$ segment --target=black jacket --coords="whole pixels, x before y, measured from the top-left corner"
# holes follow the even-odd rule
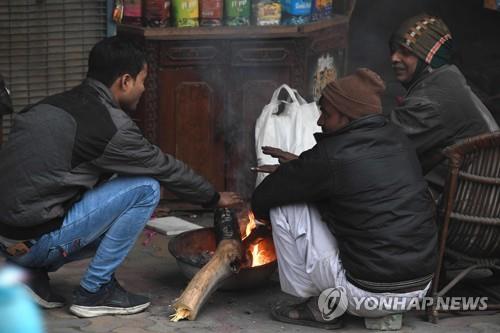
[[[182,162],[167,154],[162,153],[160,149],[146,140],[130,117],[118,107],[107,87],[96,80],[88,79],[70,91],[49,97],[16,115],[14,125],[7,142],[0,152],[0,235],[14,239],[29,239],[59,228],[64,216],[73,203],[78,200],[85,191],[92,188],[103,178],[115,173],[122,175],[140,175],[154,177],[169,190],[184,199],[193,203],[210,206],[217,203],[219,196],[212,185]]]
[[[444,148],[465,138],[498,130],[497,124],[489,111],[467,84],[466,79],[455,65],[446,65],[429,72],[425,71],[409,88],[402,105],[390,113],[391,122],[399,127],[410,139],[414,145],[421,163],[426,173],[427,180],[436,187],[440,188],[444,186],[447,173],[447,167],[443,157],[440,152]]]
[[[430,280],[436,265],[437,229],[433,220],[433,205],[414,150],[406,136],[390,123],[381,115],[372,115],[354,121],[344,128],[332,134],[317,134],[318,142],[312,149],[301,154],[299,159],[283,164],[257,187],[252,198],[252,208],[257,218],[267,219],[271,208],[292,203],[307,202],[316,204],[323,218],[338,241],[340,256],[349,280],[360,288],[377,292],[403,290],[424,287]]]

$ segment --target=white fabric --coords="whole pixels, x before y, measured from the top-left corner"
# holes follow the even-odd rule
[[[261,146],[272,146],[297,155],[313,147],[316,143],[313,133],[322,131],[317,124],[320,113],[316,102],[308,103],[299,95],[297,91],[284,84],[274,91],[273,95],[269,103],[264,108],[255,125],[255,145],[256,149],[257,165],[275,164],[279,163],[278,159],[262,154]],[[278,99],[280,93],[283,89],[287,91],[290,98],[291,102]],[[264,173],[258,173],[256,182],[256,186],[268,175]],[[279,107],[283,102],[285,105],[283,112],[278,114]]]
[[[365,291],[351,284],[347,279],[339,256],[339,252],[336,240],[325,223],[321,219],[319,212],[313,205],[297,204],[275,208],[271,210],[270,215],[273,233],[273,238],[277,254],[280,280],[282,290],[289,294],[300,297],[318,296],[325,289],[337,287],[344,287],[347,293],[348,305],[348,312],[354,315],[362,317],[379,317],[394,313],[399,313],[403,311],[356,309],[353,297],[373,297],[379,299],[387,297],[423,298],[430,286],[430,282],[424,290],[401,294],[389,293],[376,293]]]

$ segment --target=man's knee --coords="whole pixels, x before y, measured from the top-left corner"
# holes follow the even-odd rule
[[[283,209],[282,208],[284,207],[275,207],[270,210],[269,214],[270,220],[273,230],[278,231],[278,229],[285,231],[289,231],[290,229],[288,224],[287,217]]]
[[[155,179],[150,177],[141,177],[141,180],[144,186],[147,186],[148,190],[148,197],[152,204],[157,205],[160,199],[160,186],[159,182]]]
[[[134,176],[130,177],[119,177],[114,180],[120,183],[120,189],[126,189],[131,192],[135,193],[134,200],[148,206],[153,205],[157,205],[160,199],[160,186],[159,182],[155,179],[151,177],[143,176]]]
[[[295,238],[305,233],[305,223],[310,223],[311,218],[316,218],[316,216],[312,216],[311,211],[313,208],[307,204],[303,203],[287,205],[276,207],[270,210],[270,217],[271,223],[273,228],[280,229],[288,233],[292,233]]]

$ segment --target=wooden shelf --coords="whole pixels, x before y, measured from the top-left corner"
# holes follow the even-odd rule
[[[348,25],[349,21],[347,16],[341,15],[336,15],[330,19],[302,25],[292,26],[251,26],[231,27],[227,26],[213,27],[179,28],[174,27],[158,28],[154,28],[125,25],[118,25],[118,32],[140,36],[149,40],[185,40],[194,39],[198,40],[203,39],[251,39],[274,38],[279,38],[300,37],[307,34],[336,26]]]

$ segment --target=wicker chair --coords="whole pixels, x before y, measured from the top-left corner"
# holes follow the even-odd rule
[[[495,132],[466,139],[445,149],[444,154],[449,162],[449,169],[448,178],[446,183],[440,217],[441,221],[438,265],[435,273],[432,290],[434,301],[434,306],[429,314],[429,320],[436,323],[438,318],[438,311],[435,306],[437,298],[443,296],[464,277],[475,269],[484,268],[500,271],[500,132]],[[458,275],[440,289],[440,283],[444,283],[444,272],[443,261],[445,254],[449,257],[454,257],[469,264],[467,268],[462,270]],[[500,309],[500,305],[488,304],[488,309]]]

